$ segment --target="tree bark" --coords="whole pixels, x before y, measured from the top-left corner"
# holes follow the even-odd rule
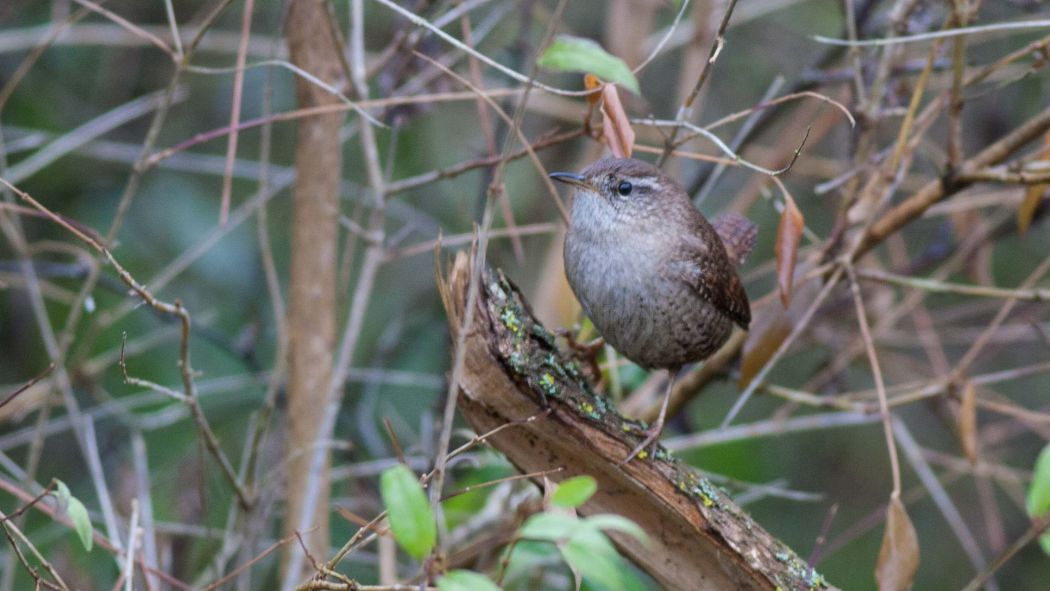
[[[338,236],[338,200],[341,175],[342,148],[339,135],[343,114],[335,113],[302,118],[298,123],[295,158],[296,179],[293,191],[294,204],[288,326],[289,342],[287,473],[287,512],[284,523],[285,536],[292,535],[300,522],[305,484],[311,478],[321,479],[314,510],[313,530],[301,532],[311,555],[327,556],[329,544],[328,511],[329,490],[328,459],[321,474],[309,474],[310,459],[327,400],[326,396],[332,370],[336,327],[335,288]],[[286,29],[291,62],[326,82],[339,86],[341,73],[338,60],[338,45],[331,35],[324,0],[293,0],[289,7]],[[304,79],[296,77],[298,107],[305,108],[338,103],[338,99]],[[299,551],[296,544],[287,544],[285,553]]]
[[[487,270],[480,275],[473,325],[464,328],[464,364],[459,378],[459,406],[467,421],[479,435],[516,420],[521,422],[487,439],[524,473],[563,468],[550,477],[556,481],[586,473],[598,480],[598,492],[580,509],[581,514],[616,513],[637,522],[650,536],[647,544],[627,535],[611,534],[623,553],[669,590],[726,589],[827,589],[831,586],[789,548],[752,521],[727,494],[661,449],[652,458],[636,459],[621,468],[618,464],[643,437],[641,424],[620,417],[611,403],[595,393],[575,362],[557,351],[553,335],[537,322],[516,287],[500,273]],[[463,321],[472,262],[469,256],[459,252],[446,277],[439,278],[439,286],[455,343]],[[546,407],[549,415],[527,422],[521,420],[542,413]]]

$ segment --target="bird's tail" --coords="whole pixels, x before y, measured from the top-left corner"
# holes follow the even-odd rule
[[[726,213],[714,220],[713,226],[722,242],[730,259],[737,265],[744,263],[754,246],[758,229],[757,225],[741,215],[733,213]]]

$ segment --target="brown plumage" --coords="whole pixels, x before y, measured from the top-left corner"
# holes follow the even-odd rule
[[[606,341],[626,357],[646,368],[666,368],[674,374],[684,365],[706,359],[727,341],[735,324],[746,330],[751,320],[749,301],[735,268],[754,244],[755,226],[740,216],[723,216],[713,225],[695,208],[679,185],[656,167],[637,159],[607,159],[596,162],[578,174],[554,173],[551,177],[575,186],[571,220],[565,243],[564,258],[568,281],[584,309]],[[664,412],[654,426],[658,435]]]

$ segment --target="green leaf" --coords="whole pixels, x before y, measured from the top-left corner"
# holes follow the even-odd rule
[[[384,471],[381,476],[380,483],[381,496],[388,513],[388,517],[395,540],[410,555],[419,560],[427,556],[436,544],[436,522],[426,495],[415,474],[407,467],[400,464]]]
[[[56,478],[55,480],[57,491],[54,493],[58,501],[59,508],[63,510],[68,506],[68,502],[72,497],[71,493],[67,485],[62,481]]]
[[[79,538],[85,549],[90,552],[93,546],[93,528],[86,508],[81,501],[72,495],[68,487],[63,481],[55,479],[57,491],[55,493],[60,510],[64,511],[68,515]]]
[[[545,541],[536,541],[521,539],[515,544],[508,545],[503,554],[503,559],[507,565],[504,574],[504,583],[506,587],[517,589],[527,588],[517,582],[532,581],[537,571],[551,569],[551,565],[560,561],[560,554],[555,544]]]
[[[598,530],[580,530],[567,543],[560,547],[563,558],[578,573],[592,584],[600,588],[612,591],[644,591],[644,586],[617,551],[610,540]]]
[[[437,587],[439,591],[500,591],[500,589],[490,578],[485,575],[466,570],[451,570],[437,580]]]
[[[545,50],[537,62],[539,66],[559,72],[569,72],[592,73],[606,81],[619,84],[635,93],[640,94],[639,84],[633,73],[623,60],[608,53],[597,43],[593,40],[565,35],[560,35]]]
[[[579,528],[580,520],[573,516],[560,513],[547,512],[531,515],[519,529],[518,536],[525,539],[549,541],[555,542],[569,538],[571,534]]]
[[[1043,515],[1050,507],[1050,444],[1047,444],[1042,450],[1037,458],[1033,472],[1033,476],[1027,496],[1027,508],[1031,517],[1037,518]]]
[[[644,530],[634,522],[629,519],[619,515],[613,514],[599,514],[587,518],[583,520],[583,527],[586,529],[601,530],[615,530],[624,532],[633,536],[640,541],[646,541],[648,538]]]
[[[70,497],[67,511],[82,544],[87,551],[91,551],[93,544],[93,528],[87,510],[81,501],[75,497]]]
[[[551,499],[552,504],[557,507],[568,508],[574,508],[578,507],[588,500],[597,490],[597,483],[593,477],[586,475],[582,475],[567,479],[559,484],[553,493]]]
[[[1033,477],[1027,494],[1027,508],[1030,516],[1034,518],[1040,517],[1050,510],[1050,444],[1047,444],[1040,453],[1036,461],[1033,473]],[[1050,554],[1050,534],[1044,534],[1040,539],[1040,543],[1045,553]]]

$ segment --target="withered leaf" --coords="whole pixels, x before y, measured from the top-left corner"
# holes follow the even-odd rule
[[[964,454],[972,465],[976,465],[977,457],[977,430],[976,407],[976,388],[973,382],[967,381],[963,388],[961,399],[961,404],[959,416],[959,434]]]
[[[584,86],[586,90],[598,90],[604,83],[599,77],[592,73],[587,73],[584,77]],[[590,107],[596,106],[601,99],[601,92],[594,92],[585,96]]]
[[[904,591],[910,588],[919,564],[920,554],[916,532],[897,493],[892,493],[888,507],[885,531],[875,571],[875,576],[879,591]]]
[[[752,380],[773,355],[790,333],[792,329],[785,314],[782,318],[778,318],[754,339],[750,338],[745,345],[741,363],[740,375],[738,385],[741,390],[746,389]]]
[[[1026,190],[1024,199],[1018,209],[1017,218],[1018,233],[1024,235],[1031,223],[1046,190],[1050,188],[1050,184],[1037,184],[1031,186]]]
[[[1044,183],[1030,186],[1026,191],[1025,197],[1018,209],[1017,216],[1018,233],[1022,235],[1025,234],[1030,224],[1046,190],[1050,188],[1050,184]],[[1050,160],[1050,130],[1043,136],[1043,145],[1040,154],[1040,159],[1046,160]]]
[[[795,267],[797,262],[798,250],[804,227],[804,217],[789,194],[785,194],[785,204],[778,226],[775,246],[776,264],[779,293],[782,304],[786,307],[790,304]]]
[[[739,383],[739,387],[744,390],[754,377],[777,351],[805,313],[810,304],[819,294],[821,282],[815,278],[802,280],[812,266],[808,261],[804,261],[795,268],[794,298],[788,307],[775,305],[773,301],[775,294],[771,293],[752,303],[752,321],[746,342],[743,347]]]
[[[618,158],[629,158],[632,154],[635,138],[635,134],[620,100],[616,85],[608,83],[603,86],[602,93],[602,105],[601,109],[604,135],[606,142],[614,156]]]

